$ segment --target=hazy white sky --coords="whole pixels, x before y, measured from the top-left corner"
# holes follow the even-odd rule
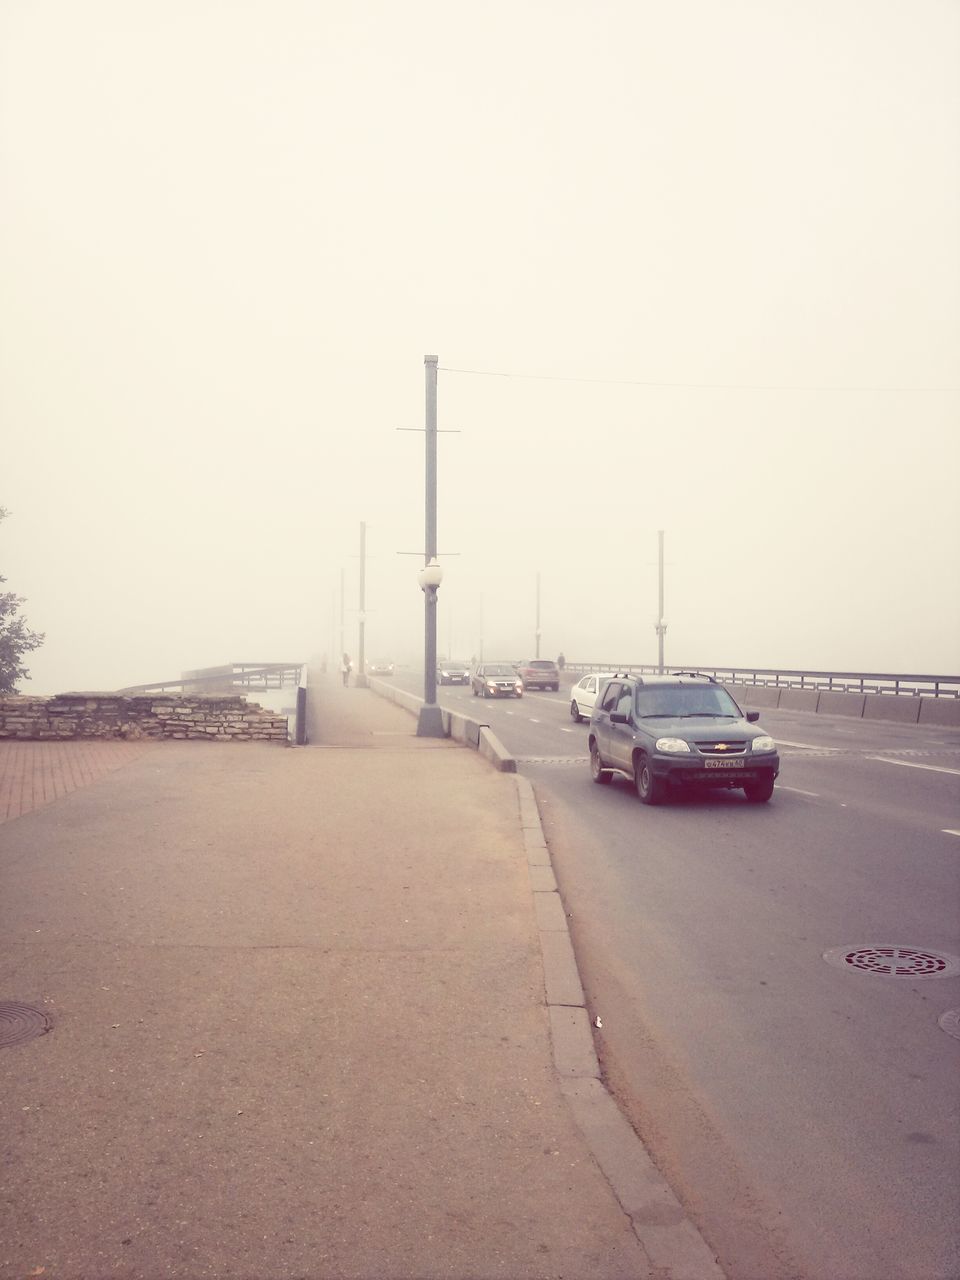
[[[31,657],[29,691],[116,687],[218,662],[295,659],[338,647],[340,568],[347,590],[346,647],[355,655],[359,525],[368,522],[367,656],[415,657],[422,649],[422,599],[411,552],[423,546],[423,437],[395,429],[424,424],[423,354],[440,354],[440,425],[461,433],[440,437],[439,548],[450,556],[440,597],[440,650],[521,658],[534,651],[536,573],[541,573],[542,653],[577,660],[655,660],[657,529],[666,530],[668,662],[924,672],[960,669],[960,414],[960,6],[953,0],[644,0],[326,3],[321,0],[0,0],[0,402],[4,431],[0,567],[47,643]]]

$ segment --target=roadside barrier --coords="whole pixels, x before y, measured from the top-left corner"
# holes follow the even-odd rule
[[[726,682],[725,687],[740,705],[755,708],[777,708],[892,722],[960,728],[960,698],[913,696],[871,693],[859,694],[825,690],[775,688],[771,686],[756,686]]]
[[[665,668],[667,674],[683,671],[705,674],[726,685],[774,688],[778,692],[791,689],[821,692],[892,695],[906,698],[923,697],[951,700],[960,699],[960,675],[896,673],[871,673],[740,667],[690,664],[682,665],[673,664]],[[625,671],[632,674],[656,674],[659,669],[657,665],[629,663],[568,663],[565,671],[574,677],[598,671]]]
[[[488,726],[456,712],[441,709],[441,718],[445,734],[453,739],[477,750],[501,772],[517,773],[516,761]],[[392,701],[416,717],[425,700],[385,681],[368,677],[368,687],[379,696]]]

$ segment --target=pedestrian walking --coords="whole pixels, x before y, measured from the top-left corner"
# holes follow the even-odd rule
[[[342,656],[341,665],[341,671],[344,688],[347,687],[350,673],[352,669],[352,662],[348,653],[344,652]]]
[[[559,671],[563,672],[565,665],[565,657],[562,651],[558,656],[557,661],[557,666]]]

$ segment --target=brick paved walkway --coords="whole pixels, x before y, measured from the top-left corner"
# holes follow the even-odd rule
[[[89,740],[59,742],[13,741],[0,742],[0,822],[10,820],[41,807],[78,788],[92,783],[134,759],[157,744],[150,742],[128,742]]]

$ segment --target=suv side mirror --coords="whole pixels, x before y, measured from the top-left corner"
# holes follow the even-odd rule
[[[746,720],[750,723],[755,723],[759,721],[760,715],[759,711],[746,711]]]
[[[616,724],[629,724],[629,717],[627,714],[614,711],[610,715],[610,722]]]

